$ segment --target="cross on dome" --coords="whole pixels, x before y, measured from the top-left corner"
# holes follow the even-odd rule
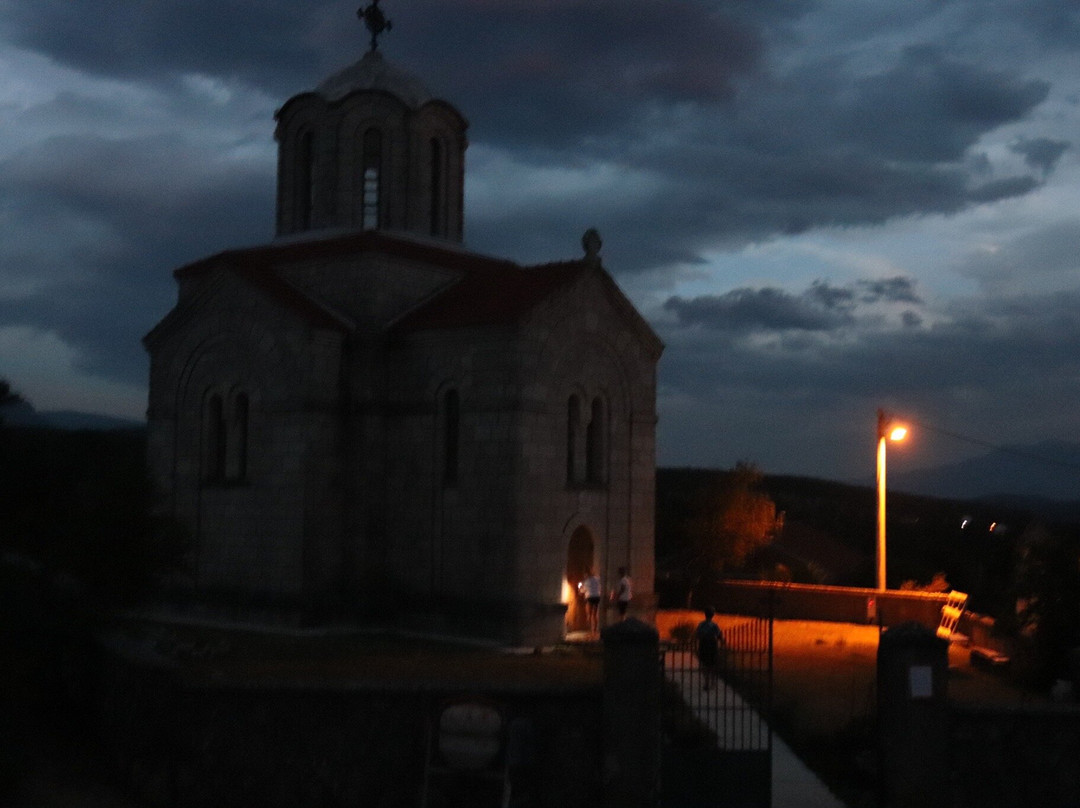
[[[387,19],[378,5],[379,0],[372,0],[371,5],[358,9],[357,16],[362,20],[371,34],[371,51],[375,52],[378,47],[378,37],[385,31],[391,30],[392,26],[391,21]]]

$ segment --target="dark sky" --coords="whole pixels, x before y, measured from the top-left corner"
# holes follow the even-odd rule
[[[586,227],[603,234],[605,265],[667,343],[659,375],[659,463],[728,467],[746,459],[766,470],[844,479],[872,476],[875,412],[880,406],[929,426],[995,444],[1077,439],[1080,355],[1080,3],[1074,0],[460,0],[382,0],[393,25],[380,46],[388,59],[418,74],[470,119],[465,243],[472,249],[531,263],[575,256]],[[276,159],[272,113],[285,100],[360,57],[368,44],[353,2],[208,0],[168,3],[109,0],[0,0],[0,373],[41,410],[70,408],[142,417],[148,364],[139,340],[174,304],[174,267],[224,248],[271,239]],[[953,462],[984,448],[915,428],[909,446],[889,456],[900,467]]]

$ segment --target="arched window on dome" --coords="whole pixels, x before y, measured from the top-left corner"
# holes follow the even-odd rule
[[[445,216],[443,202],[443,181],[444,163],[442,143],[438,138],[430,138],[430,198],[429,202],[430,228],[431,235],[436,236],[445,235]]]
[[[361,224],[363,229],[375,229],[381,225],[381,177],[383,138],[380,130],[372,128],[364,132],[362,144],[362,205]]]

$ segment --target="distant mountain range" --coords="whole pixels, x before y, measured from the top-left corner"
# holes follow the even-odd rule
[[[33,427],[69,430],[93,430],[138,429],[146,427],[145,421],[74,411],[38,411],[29,403],[21,402],[3,408],[0,415],[5,425],[17,427]]]
[[[890,490],[954,499],[994,499],[1001,502],[1008,501],[1038,511],[1053,510],[1053,503],[1068,503],[1074,510],[1080,502],[1080,444],[1057,441],[1046,441],[1037,444],[1004,446],[978,457],[947,465],[889,474],[888,485]]]
[[[903,472],[890,472],[889,490],[950,499],[973,500],[989,499],[1022,507],[1049,515],[1058,512],[1073,514],[1080,512],[1080,444],[1057,441],[1045,441],[1037,444],[1003,446],[984,455],[952,464]],[[6,425],[75,430],[139,429],[146,427],[144,421],[73,411],[36,411],[28,402],[5,407],[1,414]]]

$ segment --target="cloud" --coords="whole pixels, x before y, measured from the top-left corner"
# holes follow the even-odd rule
[[[944,212],[1031,192],[1053,167],[1052,143],[1033,140],[1022,146],[1040,176],[978,176],[963,158],[980,137],[1004,124],[1022,119],[1047,96],[1048,82],[966,60],[932,41],[897,48],[870,65],[855,52],[833,49],[823,56],[811,35],[837,10],[824,2],[676,2],[662,5],[646,0],[478,3],[474,0],[422,0],[387,11],[397,26],[384,39],[387,54],[431,80],[471,118],[473,144],[503,151],[550,173],[574,170],[586,160],[651,179],[630,205],[622,195],[574,199],[543,217],[558,244],[592,224],[611,234],[608,249],[615,272],[634,272],[701,260],[702,251],[740,246],[773,234],[793,234],[824,226],[875,223],[915,213]],[[291,92],[314,85],[330,67],[363,49],[366,37],[351,7],[328,0],[311,4],[230,2],[130,6],[108,0],[89,0],[76,15],[60,0],[13,0],[5,31],[21,46],[94,74],[168,89],[200,76],[202,88],[256,88],[281,102]],[[504,215],[480,210],[467,221],[472,244],[524,260],[542,260],[528,238],[508,244]],[[875,10],[875,26],[912,24],[944,12],[923,3],[904,15]],[[512,206],[529,184],[511,177],[501,184]]]
[[[851,318],[824,306],[816,305],[805,297],[794,297],[778,289],[767,288],[758,290],[740,289],[720,295],[706,295],[689,300],[676,296],[669,298],[663,308],[674,311],[683,325],[701,325],[715,330],[740,332],[758,330],[777,330],[828,331],[849,323]]]
[[[0,327],[0,356],[5,357],[3,375],[9,380],[18,379],[18,391],[32,404],[47,402],[46,408],[52,410],[72,410],[86,412],[108,412],[135,419],[141,419],[145,416],[146,397],[142,384],[124,384],[101,379],[86,379],[76,387],[64,382],[80,372],[77,352],[54,333],[34,328],[18,326]]]
[[[1022,121],[1047,98],[1049,83],[950,57],[939,46],[925,45],[902,50],[891,62],[887,57],[871,72],[838,56],[781,67],[766,46],[754,66],[737,75],[734,95],[704,93],[691,104],[630,92],[606,94],[596,107],[602,116],[575,108],[570,97],[580,78],[510,97],[529,108],[509,110],[486,106],[478,136],[529,153],[538,164],[567,165],[587,158],[651,177],[648,192],[635,196],[636,205],[604,209],[608,229],[619,234],[607,242],[616,252],[621,238],[631,241],[610,265],[625,273],[656,268],[676,254],[684,264],[698,261],[704,251],[735,248],[777,234],[797,234],[821,227],[880,223],[912,214],[954,213],[976,205],[1026,195],[1040,187],[1056,165],[1055,142],[1035,139],[1020,144],[1032,173],[1014,173],[1012,165],[971,157],[983,137],[1005,125]],[[549,215],[570,230],[577,230],[591,217],[571,201]],[[660,253],[637,238],[646,219],[652,225],[645,233],[663,233],[668,249]],[[487,221],[472,221],[470,233],[486,233]],[[594,121],[585,132],[561,121]],[[553,116],[549,121],[534,118],[537,112]]]
[[[326,0],[310,0],[301,6],[284,0],[216,2],[196,0],[180,3],[154,2],[133,4],[114,0],[83,0],[76,9],[61,0],[9,0],[0,30],[4,38],[24,48],[46,54],[62,64],[96,76],[157,83],[187,72],[241,78],[256,87],[295,88],[296,75],[304,73],[304,65],[315,66],[317,47],[307,34],[319,12],[340,5]]]
[[[860,150],[871,151],[884,160],[913,160],[921,162],[958,161],[982,133],[994,127],[1021,117],[1046,98],[1050,84],[1040,80],[1024,80],[1010,74],[949,58],[940,46],[925,44],[905,48],[896,63],[885,70],[854,79],[843,94],[833,93],[832,98],[839,100],[829,137],[853,143]]]
[[[916,290],[916,281],[912,278],[899,276],[877,280],[860,280],[857,284],[862,293],[861,298],[863,302],[872,303],[880,301],[893,302],[903,302],[917,304],[923,302]]]
[[[1015,152],[1023,156],[1028,165],[1037,168],[1045,174],[1051,172],[1064,152],[1071,147],[1071,142],[1047,138],[1037,137],[1035,138],[1022,138],[1010,147]]]
[[[604,236],[604,265],[651,307],[667,348],[660,372],[662,457],[697,452],[703,425],[715,426],[719,446],[748,451],[772,434],[840,464],[839,444],[864,440],[857,419],[883,404],[920,405],[947,418],[966,412],[989,431],[1060,423],[1075,395],[1076,324],[1080,227],[1075,220],[1076,43],[1080,40],[1080,7],[1054,0],[965,3],[822,0],[670,0],[417,0],[385,7],[395,26],[380,45],[387,58],[417,74],[471,119],[466,224],[468,247],[532,263],[579,255],[583,229],[596,225]],[[65,350],[63,372],[145,384],[145,359],[138,338],[174,304],[173,267],[219,249],[266,240],[273,228],[275,155],[273,109],[357,58],[368,46],[353,3],[232,0],[134,4],[110,0],[6,0],[0,22],[0,108],[9,124],[0,134],[0,329],[9,329],[0,349]],[[812,239],[825,245],[812,254],[797,248]],[[756,247],[778,245],[773,264]]]
[[[1080,218],[1070,218],[1041,224],[1007,240],[993,242],[965,256],[955,268],[960,275],[977,280],[988,294],[1016,294],[1021,291],[1034,292],[1062,289],[1073,289],[1080,285]]]
[[[176,292],[170,273],[176,266],[214,250],[249,242],[253,233],[271,233],[273,179],[262,165],[230,161],[175,137],[155,137],[128,141],[67,136],[42,142],[0,164],[0,222],[11,235],[0,244],[0,324],[42,328],[55,333],[76,349],[79,368],[129,382],[146,381],[140,338],[171,305]]]
[[[662,462],[703,463],[701,434],[711,435],[706,452],[716,464],[750,458],[769,471],[800,471],[833,478],[855,477],[851,451],[865,445],[875,409],[882,406],[960,434],[998,441],[1003,434],[1021,435],[1021,441],[1047,434],[1066,434],[1075,417],[1061,402],[1072,400],[1080,367],[1080,292],[1048,296],[1020,296],[994,302],[972,299],[951,302],[927,327],[904,315],[902,329],[860,322],[858,339],[807,339],[808,332],[797,332],[796,338],[716,340],[710,332],[682,322],[660,328],[667,347],[659,378],[661,405]],[[925,439],[902,461],[916,466],[942,462],[972,447]]]
[[[834,332],[854,326],[860,319],[860,307],[881,303],[922,303],[913,278],[893,277],[877,280],[857,280],[849,286],[837,286],[821,280],[816,281],[801,294],[795,295],[779,288],[737,289],[718,295],[703,295],[689,300],[677,295],[668,298],[663,305],[664,309],[675,314],[680,325],[736,334],[746,334],[766,332]],[[904,322],[910,325],[911,319],[909,315]]]

